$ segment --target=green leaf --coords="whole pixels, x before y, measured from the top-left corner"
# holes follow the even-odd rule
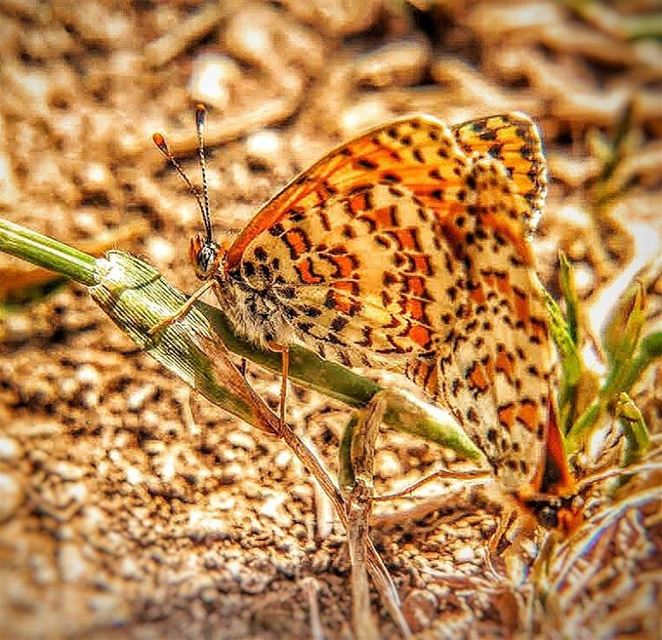
[[[624,293],[613,308],[609,319],[603,332],[603,346],[607,355],[609,364],[613,367],[620,366],[632,357],[638,342],[646,317],[646,298],[643,283],[636,279]]]
[[[650,447],[650,439],[648,430],[642,413],[628,394],[623,392],[619,396],[616,406],[616,414],[623,430],[626,445],[622,462],[622,466],[627,466],[639,460]]]
[[[565,319],[567,326],[567,330],[576,348],[579,344],[579,299],[577,294],[574,273],[573,269],[564,252],[560,251],[559,254],[560,276],[559,276],[561,291],[563,295],[566,310],[565,315]]]

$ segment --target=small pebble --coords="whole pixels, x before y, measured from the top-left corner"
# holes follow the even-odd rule
[[[139,578],[138,566],[135,561],[135,559],[130,556],[125,556],[121,561],[119,567],[119,572],[121,576],[127,579],[131,579],[136,580]]]
[[[85,364],[77,368],[76,373],[76,377],[80,384],[88,386],[96,386],[99,384],[101,376],[96,368],[89,364]]]
[[[142,419],[144,427],[149,430],[160,427],[165,432],[166,430],[164,422],[162,418],[155,412],[151,410],[147,409],[142,412]]]
[[[174,246],[169,242],[163,238],[157,235],[152,235],[147,239],[146,246],[147,252],[152,260],[156,263],[166,265],[171,263],[177,253]]]
[[[239,12],[228,24],[224,35],[225,47],[236,57],[261,67],[269,57],[275,55],[270,31],[274,24],[269,10],[256,9]]]
[[[230,103],[233,89],[241,79],[241,70],[235,61],[226,56],[212,53],[206,53],[194,58],[189,88],[192,99],[197,102],[202,102],[222,110],[226,108]]]
[[[568,204],[558,208],[555,212],[555,222],[565,226],[570,226],[577,227],[581,229],[587,229],[591,226],[591,221],[588,213],[582,208],[575,205]]]
[[[125,473],[127,482],[132,485],[136,485],[140,484],[143,480],[143,475],[141,471],[135,467],[131,466],[126,468]]]
[[[279,469],[285,469],[289,466],[292,459],[292,453],[287,450],[283,450],[277,454],[274,462],[275,466]]]
[[[262,130],[249,135],[246,141],[246,147],[247,155],[252,159],[264,164],[268,167],[272,167],[282,161],[283,147],[279,134],[272,130]]]
[[[49,470],[54,474],[67,481],[73,481],[80,480],[85,474],[84,470],[74,464],[64,461],[58,461],[49,466]]]
[[[3,319],[8,335],[12,335],[15,340],[28,339],[34,330],[34,325],[30,317],[26,314],[17,312],[9,315]]]
[[[145,402],[153,396],[156,391],[156,386],[152,384],[146,384],[132,393],[127,400],[127,408],[131,411],[137,412],[144,406]]]
[[[588,295],[593,287],[596,285],[596,280],[594,271],[586,262],[581,262],[574,265],[574,274],[577,291],[580,296]]]
[[[14,476],[4,473],[0,473],[0,522],[7,521],[17,511],[23,500],[23,492],[21,486]]]
[[[20,458],[23,452],[22,448],[19,442],[13,438],[0,436],[0,460],[10,461],[14,461]]]
[[[74,221],[77,229],[91,237],[99,236],[103,230],[102,226],[97,215],[94,215],[88,211],[79,210],[74,213]]]
[[[78,582],[84,575],[87,568],[87,564],[83,556],[77,543],[67,543],[61,545],[58,556],[58,565],[63,582],[73,583]]]
[[[93,390],[87,390],[81,394],[80,398],[80,402],[83,407],[90,409],[97,407],[99,400],[99,396],[97,392]]]
[[[375,456],[375,468],[378,474],[383,478],[392,478],[401,475],[402,471],[402,465],[397,455],[392,451],[382,449],[377,452]]]
[[[67,484],[67,492],[73,502],[75,502],[79,504],[83,504],[88,495],[88,490],[87,485],[83,482],[75,482]]]
[[[157,455],[161,453],[165,450],[166,446],[164,442],[160,440],[147,440],[143,442],[143,450],[149,455]]]
[[[223,467],[221,473],[219,477],[220,481],[224,484],[232,484],[237,481],[241,479],[244,474],[244,469],[238,462],[233,462]]]
[[[160,461],[160,465],[158,469],[158,474],[164,482],[169,483],[174,479],[177,473],[177,469],[176,456],[172,454],[166,454]]]
[[[111,191],[114,186],[114,178],[108,167],[102,164],[94,162],[90,162],[84,166],[80,175],[81,181],[81,186],[83,190],[89,193],[106,193]]]
[[[469,562],[475,560],[475,550],[470,546],[466,545],[461,547],[454,552],[453,557],[456,563]]]
[[[255,442],[251,436],[243,432],[235,430],[229,433],[227,437],[228,441],[232,446],[241,448],[246,450],[251,451],[255,449]]]
[[[281,511],[282,504],[284,503],[286,496],[283,494],[276,494],[266,499],[258,511],[262,515],[277,521],[283,519],[283,515]]]

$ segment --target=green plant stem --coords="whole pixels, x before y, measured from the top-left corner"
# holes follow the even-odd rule
[[[0,250],[67,277],[86,286],[91,286],[97,284],[99,280],[96,261],[94,257],[42,234],[4,219],[0,217]]]
[[[636,355],[629,363],[629,365],[622,374],[620,391],[628,392],[634,384],[655,359],[662,357],[662,331],[650,334],[641,339]]]
[[[650,436],[643,415],[639,409],[629,396],[625,393],[620,393],[616,407],[616,414],[621,424],[625,438],[625,445],[623,455],[622,466],[626,467],[641,459],[643,455],[650,447]]]
[[[581,447],[584,440],[592,428],[597,422],[604,408],[603,403],[597,400],[590,405],[576,421],[568,433],[566,439],[566,448],[569,456],[576,453]]]

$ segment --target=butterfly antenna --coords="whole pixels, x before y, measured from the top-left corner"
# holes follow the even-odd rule
[[[153,141],[162,154],[167,158],[178,173],[188,186],[196,199],[204,220],[207,221],[208,215],[205,209],[203,202],[197,189],[186,175],[178,162],[170,150],[163,135],[159,133],[155,133],[153,136]],[[209,237],[209,228],[206,221],[205,223]]]
[[[206,109],[202,104],[198,104],[196,108],[196,125],[198,140],[199,159],[202,176],[204,205],[203,218],[208,241],[212,242],[212,229],[210,217],[210,210],[208,188],[205,151],[204,146],[204,131],[206,116]]]

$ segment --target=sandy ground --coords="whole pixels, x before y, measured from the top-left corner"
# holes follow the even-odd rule
[[[201,228],[196,203],[150,142],[153,131],[164,131],[190,174],[197,177],[192,105],[203,100],[208,107],[209,179],[215,229],[238,231],[262,202],[331,147],[370,126],[408,112],[427,111],[451,123],[515,109],[529,113],[542,127],[552,182],[547,207],[534,242],[542,278],[557,293],[556,255],[563,248],[575,266],[580,291],[595,329],[636,270],[660,255],[662,228],[660,46],[638,23],[660,7],[653,1],[596,3],[582,16],[558,2],[359,2],[217,3],[5,0],[0,6],[0,207],[4,217],[92,251],[120,247],[145,258],[185,291],[196,286],[187,258],[188,237]],[[189,390],[141,352],[98,309],[81,286],[69,285],[26,305],[16,302],[31,276],[22,262],[0,255],[0,291],[5,304],[0,319],[0,636],[7,638],[305,638],[319,627],[326,638],[351,638],[349,565],[344,533],[327,500],[286,447],[226,415]],[[488,570],[484,550],[500,518],[501,504],[478,491],[459,488],[435,512],[373,527],[373,538],[398,587],[409,624],[422,638],[509,638],[528,631],[543,637],[655,637],[660,629],[660,479],[643,474],[621,492],[621,509],[553,558],[545,578],[524,578],[536,549],[533,537],[517,548],[521,572],[495,557],[495,574]],[[288,409],[291,422],[332,470],[348,409],[310,391],[294,390]],[[411,482],[449,456],[434,446],[398,434],[381,437],[376,467],[379,492]],[[660,368],[651,368],[633,394],[653,433],[660,431]],[[629,104],[632,124],[615,175],[601,179],[612,157],[609,145]],[[249,377],[273,408],[277,404],[279,379],[254,368]],[[648,331],[659,325],[661,284],[650,278]],[[397,630],[375,595],[381,635],[397,638]]]

